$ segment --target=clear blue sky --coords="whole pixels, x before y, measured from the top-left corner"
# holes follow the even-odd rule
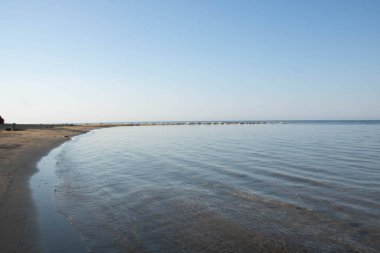
[[[380,119],[380,0],[321,0],[315,1],[293,0],[238,1],[206,0],[96,1],[34,1],[0,0],[0,113],[8,122],[29,123],[177,120],[331,119]]]

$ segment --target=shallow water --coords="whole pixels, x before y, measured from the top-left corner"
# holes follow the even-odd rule
[[[296,122],[292,124],[194,126],[166,126],[120,127],[96,130],[74,139],[61,147],[56,157],[55,167],[59,180],[54,196],[57,210],[68,218],[84,239],[86,247],[92,252],[278,252],[379,252],[380,246],[380,122]]]
[[[57,212],[53,198],[53,194],[58,180],[55,170],[56,162],[56,157],[62,148],[57,148],[52,151],[39,162],[37,166],[42,170],[31,177],[30,183],[32,194],[37,209],[38,217],[37,215],[39,233],[38,252],[45,253],[51,253],[49,252],[59,253],[76,252],[74,253],[87,252],[84,244],[80,238],[80,234],[76,231],[74,227],[69,224],[63,215]]]

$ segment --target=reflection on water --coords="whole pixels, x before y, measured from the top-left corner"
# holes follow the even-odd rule
[[[345,252],[375,252],[380,250],[380,124],[299,124],[279,125],[180,126],[122,127],[97,130],[73,140],[63,147],[57,157],[58,163],[56,167],[60,182],[55,193],[57,207],[74,225],[81,234],[91,252]]]
[[[40,168],[40,172],[36,173],[30,180],[30,186],[32,190],[32,195],[36,205],[38,215],[37,219],[39,224],[39,239],[38,252],[44,253],[48,253],[52,252],[57,253],[62,253],[73,252],[77,253],[86,252],[85,246],[80,239],[79,235],[71,225],[67,221],[63,215],[57,213],[53,199],[54,185],[57,183],[58,179],[54,170],[56,161],[56,157],[60,150],[60,147],[52,151],[49,155],[45,157],[39,162],[38,167]]]

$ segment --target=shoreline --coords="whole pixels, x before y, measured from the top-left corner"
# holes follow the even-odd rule
[[[72,137],[87,133],[92,130],[111,127],[126,126],[145,126],[164,125],[162,124],[101,124],[69,125],[17,125],[16,129],[21,131],[4,131],[2,126],[0,126],[0,221],[2,226],[0,226],[0,252],[41,252],[41,240],[43,236],[40,232],[40,228],[37,205],[33,199],[31,183],[31,178],[38,173],[37,163],[54,149],[60,146]],[[276,246],[275,242],[263,237],[258,234],[254,234],[265,241],[265,249],[269,249]],[[49,219],[50,215],[42,215]],[[176,125],[188,125],[180,123]],[[11,125],[4,125],[5,128]],[[45,182],[45,179],[40,180]]]
[[[248,124],[272,124],[276,122],[260,121],[252,121],[248,122],[236,121],[232,122],[228,121],[211,122],[199,121],[163,122],[121,123],[110,124],[106,123],[90,124],[18,124],[14,126],[13,124],[5,124],[0,126],[0,222],[2,226],[0,226],[0,252],[40,252],[39,245],[39,232],[36,207],[33,201],[30,185],[30,179],[38,171],[37,167],[37,163],[52,150],[75,136],[83,134],[95,129],[122,126],[135,126],[192,125],[215,125]]]
[[[37,214],[35,204],[33,201],[30,185],[29,186],[30,179],[37,171],[37,163],[52,150],[75,136],[83,134],[95,129],[118,126],[121,125],[96,124],[92,125],[17,125],[17,131],[8,131],[0,130],[0,224],[0,252],[39,252],[39,240]],[[10,125],[4,125],[4,128],[12,126]]]
[[[52,150],[75,136],[83,134],[95,129],[122,126],[143,126],[166,125],[173,125],[173,123],[136,123],[114,124],[100,124],[17,124],[13,130],[14,124],[5,124],[0,126],[0,232],[0,252],[40,252],[39,243],[39,231],[36,206],[33,200],[30,184],[31,177],[38,171],[37,167],[37,163]],[[193,122],[188,124],[195,125],[206,124],[204,123]],[[187,123],[179,122],[174,125],[184,125]]]

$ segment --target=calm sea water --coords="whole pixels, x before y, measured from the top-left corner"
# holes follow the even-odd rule
[[[193,126],[165,126],[119,127],[96,130],[76,138],[59,148],[54,157],[58,180],[54,193],[56,209],[67,218],[83,239],[85,247],[92,252],[380,252],[380,122],[295,122],[290,124]]]

